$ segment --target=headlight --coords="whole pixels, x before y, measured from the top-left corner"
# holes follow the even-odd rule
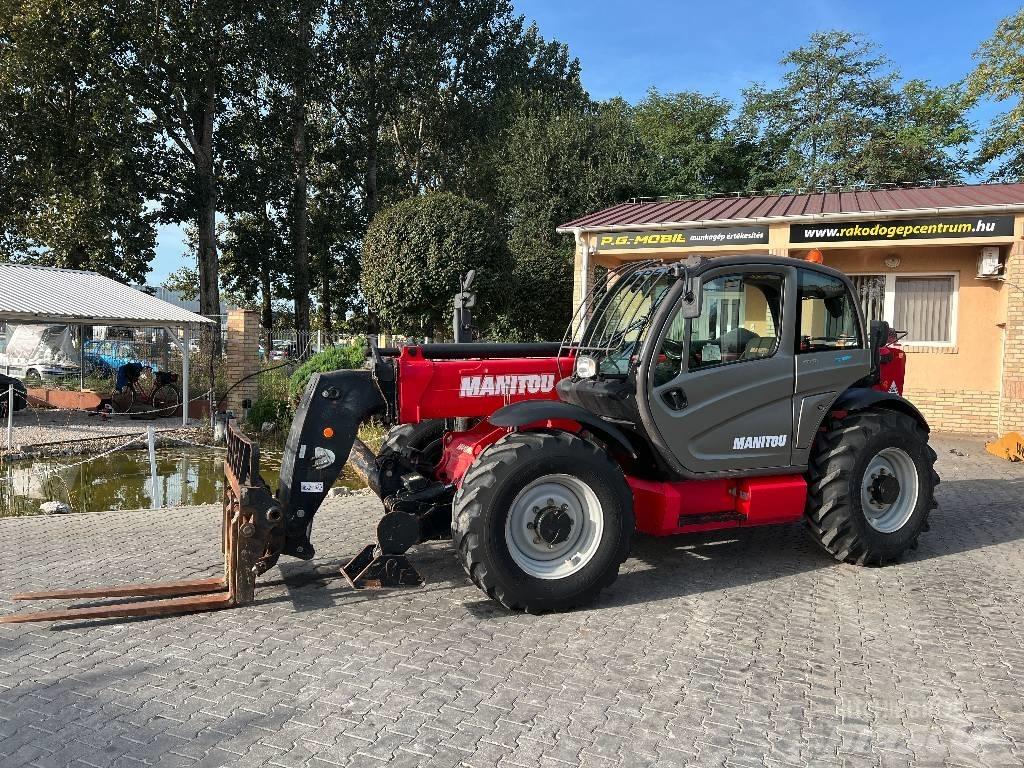
[[[595,376],[597,372],[597,361],[592,357],[585,355],[581,355],[576,358],[575,369],[576,375],[581,378],[590,378]]]

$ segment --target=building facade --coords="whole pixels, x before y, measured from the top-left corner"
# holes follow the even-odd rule
[[[852,277],[866,318],[886,320],[894,328],[907,333],[902,343],[909,359],[904,394],[922,410],[935,430],[996,435],[1012,430],[1024,431],[1024,184],[987,184],[703,199],[630,201],[565,223],[558,231],[575,235],[574,297],[580,302],[606,270],[636,259],[674,259],[697,253],[708,256],[762,253],[803,259],[817,250],[825,263]]]

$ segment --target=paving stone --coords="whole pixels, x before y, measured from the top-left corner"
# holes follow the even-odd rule
[[[371,539],[380,504],[364,493],[330,501],[316,518],[316,561],[286,561],[263,577],[255,606],[226,612],[130,622],[0,626],[0,767],[140,768],[402,766],[489,768],[624,766],[961,766],[988,768],[1024,764],[1024,507],[1024,466],[999,462],[968,438],[935,436],[941,483],[931,529],[901,564],[868,569],[838,564],[819,552],[797,525],[677,538],[638,537],[617,583],[591,608],[553,616],[510,615],[472,587],[445,542],[416,547],[411,556],[428,580],[423,589],[374,593],[352,591],[336,577],[337,568]],[[6,599],[14,591],[197,577],[217,573],[219,510],[201,506],[150,513],[109,513],[0,520],[0,570],[0,614],[26,609]]]

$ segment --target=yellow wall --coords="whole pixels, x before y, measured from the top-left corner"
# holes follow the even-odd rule
[[[923,272],[952,272],[958,275],[959,288],[955,344],[952,348],[908,346],[907,388],[912,390],[957,389],[998,392],[1000,379],[1002,322],[1005,318],[1005,299],[1002,282],[976,279],[978,246],[928,246],[894,247],[890,244],[885,248],[830,249],[824,252],[824,263],[849,274],[859,273],[892,274]],[[894,269],[885,267],[884,258],[897,255],[902,263]],[[792,254],[801,257],[801,251]]]
[[[1004,281],[976,278],[978,256],[983,245],[999,245],[1004,255],[1012,254],[1006,268],[1021,269],[1024,216],[1017,216],[1014,238],[994,239],[949,239],[927,242],[869,242],[850,247],[821,244],[825,264],[850,274],[953,273],[959,277],[954,344],[950,347],[905,346],[908,358],[905,394],[923,411],[936,431],[990,433],[1007,428],[1007,380],[1014,392],[1024,396],[1024,365],[1013,361],[1024,357],[1013,350],[1024,347],[1016,337],[1024,337],[1024,311],[1008,300],[1013,290]],[[636,259],[677,259],[692,253],[713,256],[761,253],[802,258],[815,244],[789,245],[789,223],[770,224],[768,244],[724,248],[704,247],[656,249],[591,253],[590,264],[611,267]],[[1014,329],[1008,356],[1014,370],[1009,372],[1004,358],[1004,327]],[[586,233],[580,243],[585,249],[597,244],[597,234]],[[899,267],[888,268],[884,260],[892,255],[900,258]],[[1024,423],[1024,415],[1015,422]]]

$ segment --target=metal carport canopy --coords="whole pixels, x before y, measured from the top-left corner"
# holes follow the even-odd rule
[[[180,307],[94,272],[18,264],[0,263],[0,320],[18,323],[40,323],[145,327],[174,327],[184,329],[183,356],[183,424],[187,424],[189,396],[188,372],[189,362],[189,333],[192,326],[216,324],[213,320]]]

